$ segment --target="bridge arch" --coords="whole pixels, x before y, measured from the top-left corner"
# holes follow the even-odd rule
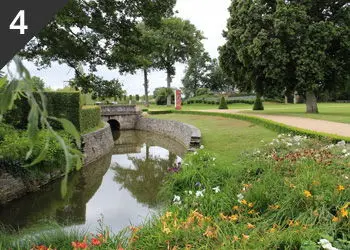
[[[120,125],[119,121],[118,121],[115,119],[112,119],[108,120],[108,122],[110,125],[112,132],[119,131],[120,131],[121,126]]]

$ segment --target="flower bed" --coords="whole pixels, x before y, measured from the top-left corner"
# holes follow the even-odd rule
[[[349,249],[350,245],[350,173],[349,169],[350,153],[350,146],[343,141],[333,144],[297,135],[282,135],[270,142],[262,141],[259,149],[243,153],[240,160],[234,164],[243,167],[234,172],[231,166],[218,166],[217,161],[218,156],[214,156],[203,147],[186,158],[178,171],[172,171],[162,193],[169,201],[169,205],[163,214],[140,227],[131,227],[125,236],[111,236],[95,245],[93,239],[99,237],[88,235],[76,239],[71,246],[77,248],[79,242],[87,249],[285,249]],[[60,246],[51,245],[60,250]]]

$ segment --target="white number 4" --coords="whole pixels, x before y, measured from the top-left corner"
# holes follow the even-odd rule
[[[25,34],[25,30],[27,30],[29,26],[25,25],[25,12],[24,10],[20,10],[19,12],[10,25],[10,30],[20,30],[20,34],[23,35]],[[20,25],[16,24],[18,21],[19,19],[19,24]]]

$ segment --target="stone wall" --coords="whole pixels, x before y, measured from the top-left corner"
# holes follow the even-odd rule
[[[195,147],[200,146],[201,133],[199,129],[191,125],[175,121],[169,120],[154,119],[152,118],[139,117],[137,121],[135,129],[138,130],[148,131],[161,134],[168,136],[182,144],[188,149]]]
[[[84,165],[90,164],[100,158],[106,154],[110,152],[114,145],[114,142],[112,134],[110,127],[110,125],[106,123],[105,127],[96,131],[82,136],[84,156]]]
[[[4,204],[15,199],[19,198],[28,193],[36,191],[40,189],[40,187],[45,185],[56,179],[61,178],[64,174],[64,170],[55,169],[50,173],[44,174],[37,179],[28,181],[19,177],[15,177],[9,173],[4,170],[0,169],[0,204]],[[105,155],[111,152],[114,145],[114,142],[111,130],[109,124],[106,124],[105,127],[96,131],[82,136],[84,155],[84,166],[85,166],[99,159]]]

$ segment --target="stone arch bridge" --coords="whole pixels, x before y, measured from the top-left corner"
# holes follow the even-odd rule
[[[137,122],[138,119],[141,114],[141,111],[135,106],[137,105],[105,105],[101,106],[101,115],[103,120],[111,125],[112,130],[116,131],[117,130],[131,130],[135,129]]]

